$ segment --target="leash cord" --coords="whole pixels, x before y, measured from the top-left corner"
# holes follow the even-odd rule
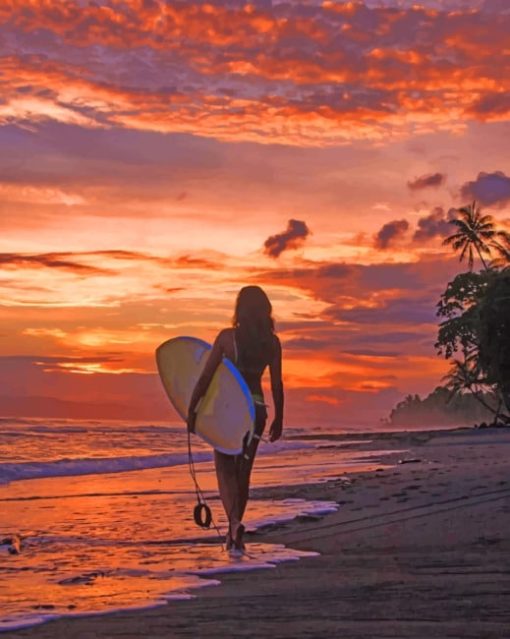
[[[197,475],[193,458],[191,442],[191,434],[188,430],[188,461],[189,471],[194,484],[198,506],[205,506],[206,510],[210,515],[211,519],[211,524],[221,539],[223,536],[212,515],[211,510],[203,493],[198,482]],[[222,551],[223,549],[223,542],[222,544]]]

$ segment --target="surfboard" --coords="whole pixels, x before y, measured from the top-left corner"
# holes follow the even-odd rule
[[[229,359],[224,358],[215,373],[207,391],[197,407],[196,434],[218,451],[233,455],[241,453],[243,448],[243,441],[250,442],[254,431],[255,408],[251,394],[242,375]],[[181,418],[186,421],[191,395],[205,365],[212,347],[206,342],[197,338],[184,336],[170,339],[159,346],[156,351],[156,358],[159,374],[168,398]]]

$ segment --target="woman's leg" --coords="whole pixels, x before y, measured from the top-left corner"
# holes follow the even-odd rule
[[[259,441],[265,426],[267,415],[267,409],[263,406],[256,408],[255,433],[259,437],[253,438],[246,452],[246,458],[242,455],[234,456],[225,454],[215,450],[214,455],[216,472],[220,496],[229,524],[229,538],[227,542],[232,541],[237,548],[242,549],[244,545],[242,540],[244,529],[241,523],[246,507],[249,495],[249,487],[251,472]]]
[[[235,456],[222,453],[215,450],[214,453],[215,466],[220,496],[229,524],[229,533],[234,540],[241,520],[240,513],[240,495],[238,477],[238,473]]]
[[[242,521],[246,508],[249,496],[250,477],[259,443],[265,427],[267,416],[267,412],[265,406],[256,406],[255,434],[249,446],[245,456],[241,455],[236,458],[237,464],[237,470],[239,486],[239,520]]]
[[[242,455],[237,456],[237,472],[239,487],[239,519],[242,520],[245,512],[249,496],[250,479],[256,453],[258,446],[258,439],[254,439],[250,445],[247,452],[248,460]]]

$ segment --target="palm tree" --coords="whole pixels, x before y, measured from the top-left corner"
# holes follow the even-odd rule
[[[450,371],[443,377],[444,387],[450,391],[449,401],[456,395],[462,394],[462,391],[469,390],[478,401],[489,411],[497,415],[500,408],[496,409],[485,401],[484,394],[480,387],[486,384],[486,380],[480,378],[478,368],[474,357],[465,358],[464,362],[454,359],[451,363]]]
[[[491,265],[496,268],[504,268],[510,266],[510,233],[506,231],[498,231],[497,234],[498,239],[494,241],[493,246],[499,257],[494,260]]]
[[[495,239],[498,235],[498,231],[495,230],[493,218],[489,215],[482,215],[479,207],[473,202],[472,204],[458,209],[459,217],[449,221],[457,227],[457,232],[443,240],[443,245],[451,245],[455,251],[460,251],[459,260],[462,262],[467,253],[469,270],[473,269],[475,250],[480,259],[485,270],[489,268],[483,257],[483,254],[490,256],[491,248],[495,248]]]

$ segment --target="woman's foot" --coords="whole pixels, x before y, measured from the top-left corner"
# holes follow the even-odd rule
[[[239,523],[236,529],[235,533],[233,537],[233,548],[236,550],[241,551],[245,550],[245,545],[243,539],[245,528],[243,524]]]
[[[225,546],[227,551],[229,551],[233,548],[234,544],[230,527],[229,528],[225,538]]]

